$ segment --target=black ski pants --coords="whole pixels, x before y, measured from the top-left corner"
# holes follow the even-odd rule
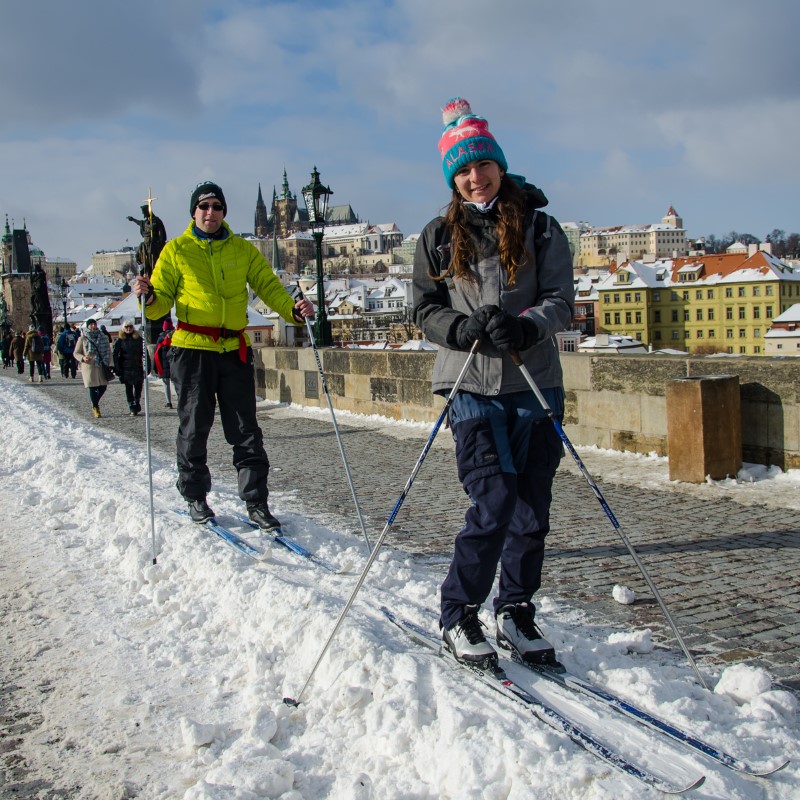
[[[211,476],[207,464],[207,444],[217,404],[226,441],[233,447],[233,464],[237,470],[239,497],[246,502],[267,502],[267,483],[269,463],[263,443],[263,435],[256,418],[255,376],[252,350],[248,348],[246,363],[241,361],[238,350],[227,353],[172,347],[171,378],[176,387],[179,424],[177,438],[178,489],[186,500],[204,499],[211,488]]]
[[[528,602],[540,587],[545,550],[545,538],[550,529],[550,510],[553,480],[563,452],[560,438],[531,391],[489,397],[460,391],[454,398],[449,414],[455,444],[459,478],[471,501],[462,530],[456,536],[452,561],[441,591],[441,624],[448,629],[459,621],[466,605],[482,605],[489,595],[499,566],[498,592],[492,604],[496,613],[503,605]],[[543,394],[559,419],[563,414],[563,389],[544,389]]]

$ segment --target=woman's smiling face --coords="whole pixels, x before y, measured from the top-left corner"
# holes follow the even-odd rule
[[[498,194],[504,173],[498,163],[492,160],[472,161],[457,171],[454,177],[455,186],[462,197],[468,202],[484,204],[494,199]]]

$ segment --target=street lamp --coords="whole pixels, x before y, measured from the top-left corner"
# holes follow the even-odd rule
[[[329,187],[325,187],[319,180],[319,173],[315,165],[311,175],[311,183],[302,189],[302,193],[309,215],[309,221],[315,243],[316,255],[317,299],[317,313],[314,325],[317,344],[321,346],[331,346],[332,342],[331,326],[327,318],[325,303],[325,294],[322,264],[322,242],[326,222],[325,218],[328,204],[328,199],[333,193]]]
[[[64,325],[66,328],[67,320],[67,303],[68,285],[65,279],[62,278],[60,286],[60,296],[62,301],[63,307],[63,319]]]

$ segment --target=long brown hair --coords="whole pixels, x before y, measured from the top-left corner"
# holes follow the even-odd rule
[[[503,175],[495,209],[497,217],[498,250],[501,264],[507,270],[509,286],[514,284],[517,270],[527,262],[529,254],[525,246],[525,196],[523,191],[515,181]],[[476,277],[469,264],[478,258],[473,239],[468,230],[467,215],[462,198],[457,189],[453,189],[453,196],[445,214],[445,222],[451,231],[450,262],[445,273],[436,277],[441,280],[448,275],[474,283]]]

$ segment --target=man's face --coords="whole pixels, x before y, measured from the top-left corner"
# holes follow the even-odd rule
[[[218,199],[211,197],[203,200],[196,206],[193,219],[197,228],[207,234],[214,234],[220,229],[224,216],[223,205]]]

